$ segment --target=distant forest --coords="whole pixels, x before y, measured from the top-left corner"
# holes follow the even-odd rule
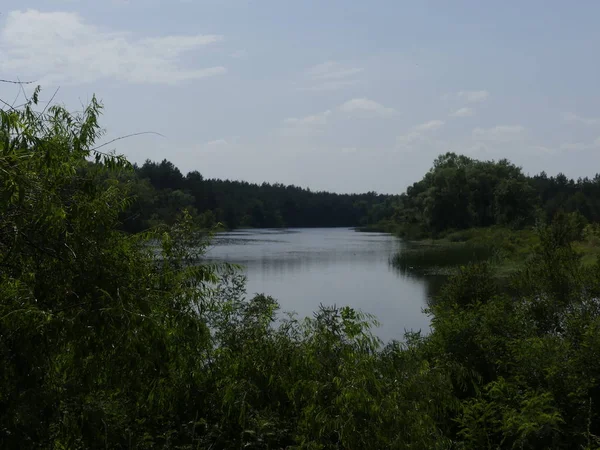
[[[133,173],[120,174],[129,185],[133,201],[121,217],[124,229],[130,232],[138,232],[161,223],[172,224],[185,208],[202,226],[209,227],[219,223],[230,229],[242,227],[268,228],[285,227],[361,227],[394,232],[410,237],[434,236],[448,231],[497,225],[518,228],[549,221],[559,212],[578,212],[587,222],[600,222],[600,175],[591,178],[569,179],[563,174],[548,176],[545,172],[529,177],[517,166],[505,159],[497,161],[481,161],[453,153],[438,156],[431,168],[421,180],[408,187],[405,193],[397,195],[384,195],[371,192],[360,194],[340,194],[317,191],[290,185],[265,183],[255,184],[246,182],[204,178],[197,170],[184,174],[166,159],[159,163],[148,160],[141,166],[135,165]]]
[[[259,228],[302,227],[350,227],[376,223],[394,215],[394,206],[398,204],[397,196],[383,195],[372,192],[361,194],[339,194],[327,192],[318,192],[290,185],[262,183],[256,184],[246,182],[204,178],[198,171],[192,171],[185,175],[167,159],[159,163],[147,160],[142,166],[134,166],[134,172],[120,175],[128,178],[134,202],[122,216],[123,225],[127,231],[137,232],[161,223],[172,224],[181,212],[185,209],[204,226],[209,227],[219,222],[228,228],[250,227]]]

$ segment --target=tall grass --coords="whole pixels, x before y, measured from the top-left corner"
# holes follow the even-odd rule
[[[495,255],[495,250],[490,246],[466,244],[459,245],[421,245],[409,246],[398,253],[392,258],[391,263],[399,270],[406,273],[437,274],[449,273],[449,268],[460,266],[473,262],[480,262],[492,259]]]

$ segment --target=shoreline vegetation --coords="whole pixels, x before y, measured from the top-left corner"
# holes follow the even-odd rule
[[[484,260],[491,264],[498,276],[506,277],[524,268],[539,244],[539,230],[554,221],[557,216],[565,216],[571,227],[573,246],[586,266],[594,265],[600,253],[600,177],[569,179],[563,174],[549,176],[544,172],[534,176],[525,175],[521,169],[507,160],[481,161],[453,153],[447,153],[436,158],[432,167],[422,179],[407,188],[406,192],[400,195],[393,215],[377,222],[364,225],[356,230],[388,232],[403,238],[409,245],[393,259],[393,263],[402,270],[418,270],[431,273],[456,274],[462,264]]]
[[[516,230],[499,227],[493,227],[484,229],[469,229],[458,232],[451,232],[442,237],[416,240],[406,240],[407,246],[402,252],[394,256],[392,263],[399,268],[410,271],[411,267],[424,273],[433,274],[455,274],[460,270],[460,266],[468,263],[485,261],[491,264],[496,276],[505,277],[515,273],[524,268],[540,243],[539,234],[535,228]],[[572,245],[575,251],[582,259],[582,263],[587,267],[594,265],[597,261],[600,254],[600,234],[597,225],[586,225]]]
[[[24,106],[0,109],[0,448],[231,449],[525,449],[599,449],[600,440],[600,265],[597,261],[600,177],[569,182],[565,177],[527,177],[508,161],[482,162],[453,154],[441,155],[424,178],[398,197],[343,196],[277,187],[224,182],[206,184],[196,175],[184,179],[188,186],[156,188],[163,175],[146,180],[123,156],[101,152],[100,103],[95,99],[76,115],[57,105],[38,105],[38,88]],[[264,293],[247,299],[244,276],[229,265],[197,264],[210,240],[207,231],[228,214],[241,223],[277,219],[277,214],[300,223],[342,222],[347,227],[383,222],[407,240],[434,239],[418,245],[434,248],[434,256],[419,252],[398,262],[408,267],[447,260],[444,249],[462,246],[465,264],[448,280],[425,313],[431,315],[431,334],[407,333],[403,342],[382,342],[371,333],[377,318],[348,307],[323,305],[309,318],[280,314],[278,302]],[[502,287],[490,258],[490,249],[516,265]],[[191,208],[205,199],[216,200],[211,209]]]

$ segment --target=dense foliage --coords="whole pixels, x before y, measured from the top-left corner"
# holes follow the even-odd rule
[[[591,179],[569,180],[563,173],[551,178],[544,173],[531,177],[524,174],[521,169],[506,160],[494,161],[481,161],[451,152],[438,157],[430,171],[419,181],[410,186],[400,197],[401,206],[393,216],[402,233],[415,236],[435,235],[447,231],[496,225],[517,228],[533,224],[538,220],[549,221],[559,212],[577,212],[590,222],[600,222],[600,174]]]
[[[36,95],[24,109],[0,112],[0,448],[164,448],[451,449],[562,449],[597,449],[600,431],[600,265],[583,267],[571,243],[578,233],[569,217],[560,215],[552,225],[539,227],[539,244],[525,269],[510,280],[510,290],[500,289],[486,264],[467,266],[444,289],[431,309],[433,329],[430,335],[408,334],[404,343],[381,343],[370,334],[373,319],[349,308],[323,307],[308,320],[278,315],[276,300],[263,295],[246,300],[243,279],[233,268],[209,266],[201,261],[206,234],[197,232],[192,216],[184,211],[173,225],[134,235],[121,232],[120,215],[132,205],[129,165],[121,158],[94,151],[100,105],[95,101],[78,117],[59,107],[35,112]]]
[[[538,221],[548,222],[559,212],[578,212],[587,222],[600,223],[600,174],[592,178],[568,179],[563,173],[550,177],[544,173],[529,177],[518,167],[506,160],[494,161],[481,161],[453,153],[448,153],[438,157],[427,174],[400,195],[384,195],[371,192],[360,194],[338,194],[326,192],[316,192],[298,187],[267,183],[257,184],[240,181],[206,179],[196,170],[185,175],[167,159],[159,163],[148,160],[141,166],[134,165],[133,172],[119,174],[120,184],[127,184],[134,200],[121,214],[122,229],[131,232],[139,232],[160,224],[173,224],[176,217],[186,209],[196,223],[207,228],[219,222],[228,228],[249,227],[325,227],[344,226],[378,230],[396,231],[403,235],[413,237],[436,236],[450,231],[497,226],[515,229],[533,225]]]
[[[135,166],[135,172],[128,176],[137,200],[124,214],[123,223],[127,230],[135,232],[146,229],[158,223],[172,223],[177,214],[186,209],[201,225],[208,226],[219,222],[230,228],[247,227],[328,227],[343,226],[352,227],[375,223],[392,215],[397,201],[395,196],[382,195],[371,192],[363,194],[338,194],[326,192],[316,192],[290,185],[263,183],[259,185],[245,182],[214,179],[206,179],[197,171],[193,171],[184,176],[172,163],[166,160],[158,163],[147,160],[141,167]]]

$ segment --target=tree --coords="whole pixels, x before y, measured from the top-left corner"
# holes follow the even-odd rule
[[[102,106],[94,99],[81,115],[72,115],[58,105],[36,112],[37,90],[23,109],[0,110],[0,167],[2,187],[0,201],[0,366],[0,446],[4,448],[43,447],[71,448],[82,447],[149,447],[177,439],[169,426],[187,410],[176,404],[190,394],[189,387],[201,372],[200,354],[208,343],[208,330],[196,315],[203,284],[217,279],[209,266],[189,266],[202,244],[186,224],[163,234],[128,236],[118,231],[118,216],[130,202],[126,189],[118,180],[118,174],[131,168],[121,156],[100,153],[93,145],[101,133],[97,121]],[[161,242],[158,252],[149,243]],[[90,167],[88,157],[95,161]]]
[[[500,181],[494,191],[494,206],[496,223],[503,225],[509,225],[519,227],[525,224],[531,223],[535,210],[531,207],[534,205],[535,194],[531,186],[527,181],[508,178]]]
[[[164,160],[159,164],[146,160],[143,166],[139,169],[139,173],[142,178],[148,178],[152,184],[157,189],[171,189],[175,190],[183,187],[184,178],[180,171],[170,161]]]

